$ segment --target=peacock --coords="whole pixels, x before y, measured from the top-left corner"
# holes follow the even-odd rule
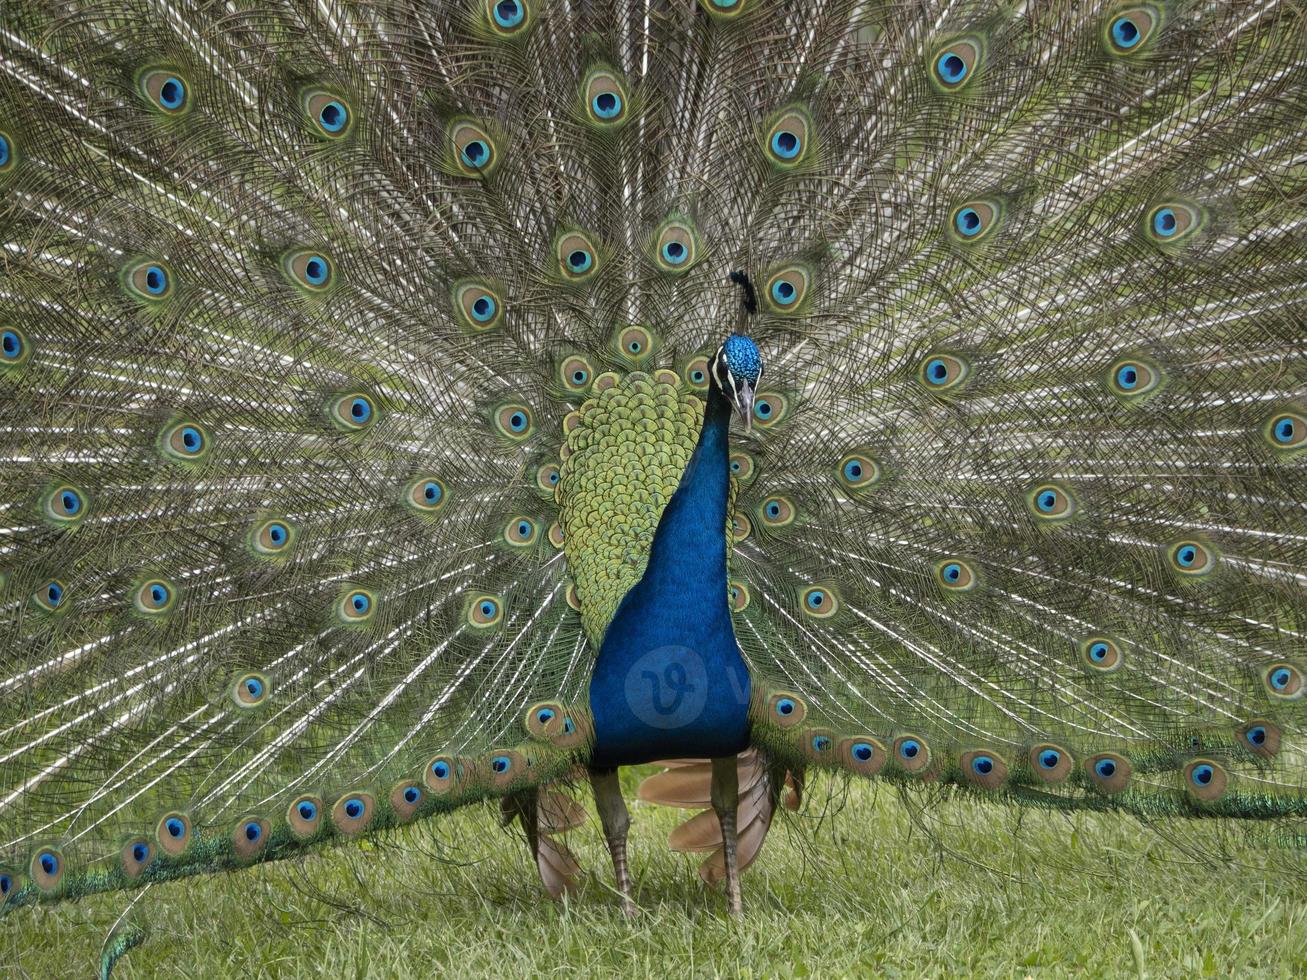
[[[740,875],[819,773],[969,794],[1008,807],[1098,811],[1165,825],[1176,840],[1198,819],[1300,826],[1307,813],[1307,170],[1307,37],[1301,7],[1281,0],[637,0],[241,0],[6,0],[0,25],[0,892],[4,911],[298,856],[491,799],[526,842],[548,896],[572,893],[583,873],[565,838],[586,814],[574,796],[589,782],[624,910],[636,915],[619,769],[656,762],[639,797],[690,811],[670,845],[707,854],[700,873],[741,914]],[[107,950],[105,970],[139,938],[129,931]]]

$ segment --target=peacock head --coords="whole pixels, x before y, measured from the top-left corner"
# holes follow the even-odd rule
[[[761,354],[754,341],[745,335],[736,334],[729,337],[718,350],[713,359],[711,373],[717,387],[730,401],[741,415],[748,430],[751,426],[754,398],[763,369]]]

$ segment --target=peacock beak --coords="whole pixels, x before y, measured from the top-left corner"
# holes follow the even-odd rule
[[[746,432],[751,431],[755,393],[754,388],[749,382],[744,381],[736,389],[732,399],[734,406],[741,415],[745,425]]]

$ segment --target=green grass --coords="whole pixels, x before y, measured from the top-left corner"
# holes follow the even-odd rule
[[[774,827],[763,856],[744,878],[745,918],[730,921],[721,896],[700,886],[695,856],[673,855],[664,843],[680,812],[633,803],[632,857],[643,915],[632,923],[620,913],[596,819],[571,834],[570,843],[591,873],[583,893],[565,905],[545,899],[523,844],[498,828],[494,808],[479,806],[404,833],[298,861],[163,885],[138,893],[96,896],[70,905],[19,909],[0,922],[0,973],[7,977],[82,977],[93,973],[105,935],[136,896],[129,918],[148,931],[146,942],[122,960],[114,977],[613,976],[1141,976],[1301,976],[1307,974],[1307,882],[1305,854],[1254,828],[1224,828],[1213,822],[1176,822],[1156,832],[1114,815],[1064,815],[998,807],[937,793],[903,798],[890,785],[822,780],[799,815],[788,815]],[[1234,861],[1206,862],[1201,855],[1232,850]],[[1271,874],[1275,864],[1294,866],[1294,874]]]

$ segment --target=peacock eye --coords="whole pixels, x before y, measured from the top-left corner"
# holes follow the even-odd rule
[[[359,432],[371,426],[376,420],[376,406],[370,395],[360,392],[353,392],[336,397],[331,403],[330,414],[332,420],[338,428],[348,432]]]
[[[124,283],[128,291],[137,299],[151,305],[156,304],[170,296],[173,288],[172,276],[167,266],[163,262],[147,260],[128,267],[124,272]]]
[[[60,484],[51,488],[45,495],[42,509],[44,514],[51,522],[63,527],[69,527],[83,521],[88,513],[87,498],[79,488],[66,484]]]
[[[1104,36],[1105,46],[1110,53],[1120,56],[1134,55],[1144,48],[1162,20],[1157,9],[1149,5],[1142,5],[1137,7],[1114,11],[1108,15]]]
[[[318,135],[330,139],[341,139],[352,129],[352,113],[348,101],[334,93],[319,89],[305,91],[301,96],[301,101],[305,114],[311,125]]]
[[[588,387],[593,376],[593,368],[588,359],[578,355],[574,355],[565,359],[559,367],[559,377],[567,391],[578,392],[584,391]]]
[[[587,75],[583,83],[583,100],[588,122],[594,126],[606,128],[615,127],[625,121],[627,105],[626,89],[620,78],[608,68],[599,67],[591,70]]]
[[[503,538],[508,544],[519,547],[525,547],[535,544],[539,537],[539,525],[532,519],[522,516],[511,517],[506,525],[503,534]]]
[[[31,348],[24,333],[17,328],[11,326],[0,330],[0,370],[16,369],[29,359]]]
[[[564,279],[574,282],[579,282],[589,279],[598,269],[598,260],[596,248],[588,235],[580,232],[571,232],[560,237],[557,242],[556,253],[560,271]]]
[[[475,628],[485,628],[497,625],[502,620],[503,610],[501,601],[497,597],[486,595],[476,596],[471,602],[467,616],[468,624]]]
[[[1077,510],[1075,500],[1067,489],[1057,484],[1048,483],[1037,485],[1027,494],[1027,501],[1033,516],[1041,522],[1054,523],[1065,521],[1076,515]]]
[[[947,590],[957,592],[969,591],[974,588],[977,583],[976,573],[968,563],[960,559],[947,559],[936,566],[935,571],[938,582]]]
[[[530,409],[524,405],[516,403],[502,406],[496,412],[494,418],[496,427],[501,434],[514,442],[520,442],[528,438],[533,432],[534,417]]]
[[[304,801],[298,805],[298,812],[301,818],[305,820],[312,820],[316,818],[317,812],[316,806],[312,802]]]
[[[1307,446],[1307,417],[1297,411],[1283,411],[1273,416],[1267,424],[1264,431],[1267,439],[1272,448],[1282,451],[1299,449]]]
[[[1279,663],[1267,668],[1263,675],[1266,686],[1270,694],[1277,699],[1288,700],[1295,700],[1303,696],[1305,689],[1302,675],[1296,666],[1285,663]]]
[[[1175,245],[1194,236],[1204,225],[1205,212],[1201,208],[1183,201],[1162,202],[1145,212],[1144,227],[1146,235],[1151,242],[1163,248]]]
[[[654,236],[653,244],[655,264],[662,273],[670,275],[680,275],[687,271],[698,257],[698,242],[695,227],[683,218],[669,218],[660,225]]]
[[[948,391],[959,387],[970,378],[970,364],[961,357],[948,354],[937,354],[928,356],[922,360],[918,376],[928,390],[935,392]]]
[[[981,58],[982,47],[976,38],[961,38],[936,51],[931,61],[932,77],[938,87],[946,91],[956,91],[965,87],[973,77]]]
[[[376,600],[374,595],[365,589],[353,588],[346,591],[337,603],[336,608],[337,619],[342,623],[348,625],[361,625],[370,621],[376,610]]]
[[[1141,402],[1148,395],[1158,390],[1162,380],[1162,374],[1157,365],[1137,357],[1119,360],[1111,366],[1107,375],[1109,388],[1120,400],[1127,402]]]
[[[808,268],[798,265],[791,265],[779,269],[767,277],[764,289],[765,305],[774,313],[781,315],[794,315],[800,313],[808,294],[811,281],[811,274]]]
[[[768,130],[766,138],[766,149],[772,164],[780,169],[790,169],[800,164],[809,155],[809,144],[812,124],[806,109],[797,106],[782,112]]]
[[[1168,556],[1175,570],[1184,576],[1200,576],[1209,573],[1217,566],[1217,556],[1213,550],[1198,541],[1185,540],[1174,544],[1168,550]]]
[[[133,601],[136,609],[140,612],[149,615],[156,615],[167,611],[172,607],[174,596],[174,591],[168,583],[162,580],[155,579],[146,582],[137,588]]]
[[[140,77],[138,84],[139,91],[152,106],[164,114],[174,116],[183,114],[187,108],[189,96],[187,83],[181,75],[167,69],[155,69],[143,73]]]
[[[801,593],[801,609],[809,617],[820,619],[832,618],[839,609],[840,605],[839,599],[831,589],[820,587],[809,587]]]
[[[519,33],[527,26],[528,12],[524,0],[486,0],[486,9],[490,26],[497,34],[506,37]]]
[[[16,154],[14,149],[14,145],[10,137],[4,132],[0,130],[0,174],[10,170],[14,165],[16,161]]]
[[[1114,639],[1102,636],[1091,636],[1079,644],[1080,654],[1085,665],[1096,673],[1109,673],[1119,668],[1123,662],[1120,646]]]

